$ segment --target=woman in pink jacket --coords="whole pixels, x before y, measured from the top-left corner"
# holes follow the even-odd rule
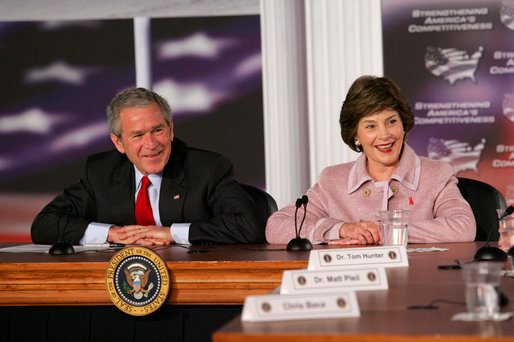
[[[385,77],[362,76],[356,80],[350,88],[341,110],[340,117],[341,134],[344,142],[353,150],[362,153],[356,161],[328,167],[321,172],[318,183],[307,191],[308,200],[307,213],[300,236],[314,243],[344,244],[377,244],[382,242],[382,233],[378,225],[379,211],[398,209],[410,210],[408,229],[408,243],[451,242],[473,241],[476,232],[475,221],[471,208],[461,195],[457,185],[458,181],[450,164],[418,156],[405,142],[408,132],[414,127],[414,115],[407,101],[398,86],[391,80]],[[279,244],[288,243],[295,235],[294,228],[295,202],[271,215],[267,223],[266,236],[268,243]]]

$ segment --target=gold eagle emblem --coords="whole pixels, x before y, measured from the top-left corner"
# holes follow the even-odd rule
[[[126,280],[130,287],[130,289],[127,293],[133,295],[136,299],[140,299],[150,291],[154,284],[150,284],[148,289],[146,289],[151,271],[144,266],[138,263],[136,263],[127,267],[124,271],[126,278]]]

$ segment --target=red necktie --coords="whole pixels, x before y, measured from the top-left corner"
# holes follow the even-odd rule
[[[136,204],[135,209],[135,216],[137,224],[142,225],[156,225],[154,220],[151,206],[148,194],[148,187],[151,183],[148,177],[144,176],[142,179],[142,184],[137,196]]]

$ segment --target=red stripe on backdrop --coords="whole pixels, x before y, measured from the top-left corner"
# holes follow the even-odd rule
[[[5,242],[32,242],[30,235],[24,234],[0,234],[0,241]]]

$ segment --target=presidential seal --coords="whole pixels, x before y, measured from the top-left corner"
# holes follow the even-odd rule
[[[148,248],[139,246],[134,246],[125,248],[117,252],[111,259],[107,268],[106,275],[106,285],[109,298],[119,309],[128,314],[136,316],[141,316],[149,314],[155,311],[165,303],[169,290],[170,284],[170,280],[166,264],[155,252]]]

